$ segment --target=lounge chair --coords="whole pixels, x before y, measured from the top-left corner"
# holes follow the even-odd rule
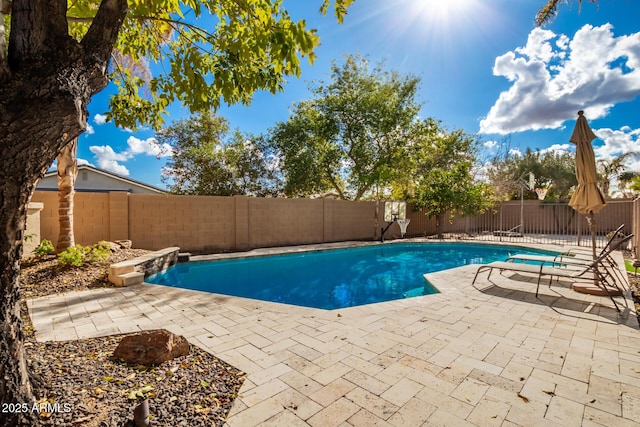
[[[577,269],[584,266],[588,265],[594,261],[591,249],[584,252],[575,252],[571,250],[555,256],[534,255],[526,254],[516,254],[507,258],[507,261],[536,262],[551,264],[553,266]],[[603,260],[613,269],[614,273],[618,279],[623,280],[617,267],[616,261],[611,257],[611,253],[619,248],[623,243],[623,240],[617,240],[615,239],[624,226],[624,223],[615,230],[597,256],[598,257],[607,254]]]
[[[543,276],[550,276],[549,285],[550,287],[554,276],[572,279],[585,279],[594,280],[597,284],[609,297],[613,303],[617,311],[621,312],[617,304],[607,287],[611,287],[621,292],[616,282],[609,280],[611,274],[607,268],[603,264],[603,260],[610,254],[614,247],[610,246],[607,251],[587,265],[580,266],[576,265],[572,268],[563,268],[555,266],[547,262],[541,262],[537,265],[533,264],[517,263],[510,261],[496,261],[479,267],[472,282],[474,284],[479,274],[483,271],[489,270],[489,279],[494,269],[502,271],[507,271],[538,274],[536,290],[536,297],[537,297],[541,280]],[[628,241],[634,236],[632,234],[622,239],[620,243]]]
[[[579,248],[573,248],[567,251],[566,254],[568,256],[573,256],[586,258],[593,259],[593,253],[591,247],[583,247]],[[602,249],[600,254],[604,252],[609,247],[622,231],[625,225],[626,224],[621,224],[617,229],[612,232],[605,245]]]
[[[550,262],[559,261],[556,263],[561,264],[562,260],[566,258],[568,262],[587,263],[593,261],[593,252],[591,248],[572,248],[565,252],[554,256],[546,255],[515,254],[509,257],[509,259],[524,261],[546,261]],[[611,235],[604,246],[600,251],[596,258],[605,253],[613,243],[615,239],[625,226],[622,223]]]
[[[493,231],[493,235],[495,236],[512,237],[523,237],[523,234],[517,230],[521,228],[521,224],[518,225],[510,229],[505,231],[503,230],[499,230]]]

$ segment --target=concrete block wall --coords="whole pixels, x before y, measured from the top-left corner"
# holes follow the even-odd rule
[[[57,192],[36,191],[32,197],[31,202],[42,203],[43,208],[40,212],[40,235],[41,239],[47,239],[52,241],[55,247],[59,232],[58,211],[58,197]]]
[[[325,200],[330,203],[331,220],[330,233],[326,237],[326,241],[365,240],[373,239],[376,235],[375,202],[361,201],[356,202],[341,200]],[[380,208],[380,217],[382,217],[383,210]]]
[[[328,199],[302,199],[256,198],[242,196],[224,197],[130,194],[125,192],[95,193],[82,193],[78,192],[74,201],[74,228],[76,243],[84,245],[93,244],[101,240],[131,240],[134,247],[156,250],[176,245],[183,250],[208,252],[239,251],[262,247],[305,244],[350,240],[369,240],[374,238],[375,228],[375,202],[356,202]],[[57,193],[37,191],[32,199],[45,205],[41,216],[41,237],[52,240],[55,246],[58,235]]]
[[[376,202],[358,202],[328,199],[302,199],[256,198],[242,196],[224,197],[131,194],[124,192],[93,193],[77,192],[74,203],[75,208],[74,221],[76,243],[88,246],[102,240],[132,240],[134,247],[155,250],[175,246],[185,251],[206,252],[240,251],[263,247],[355,240],[372,240],[379,237],[379,229],[387,225],[382,219],[383,203],[379,206],[380,218],[376,226]],[[507,230],[520,222],[520,201],[510,201],[482,215],[471,217],[456,217],[452,223],[445,219],[442,225],[443,232],[460,232],[481,233],[502,228]],[[568,223],[565,232],[586,234],[584,218],[563,205],[542,204],[538,201],[525,200],[524,219],[531,232],[543,233],[548,232],[545,227]],[[623,223],[627,224],[625,232],[637,231],[640,208],[631,201],[608,201],[609,206],[596,216],[599,231],[603,234]],[[56,243],[58,236],[57,192],[36,191],[32,198],[32,202],[40,202],[44,206],[40,213],[40,237]],[[407,217],[411,219],[406,236],[432,235],[435,231],[435,220],[425,216],[423,212],[415,212],[408,205]],[[400,227],[392,225],[385,236],[389,239],[400,237]],[[634,204],[636,219],[631,218]]]
[[[84,245],[94,244],[101,240],[110,240],[110,193],[93,193],[77,192],[74,198],[74,234],[76,239],[76,243]]]
[[[129,205],[130,237],[135,247],[157,250],[169,246],[177,246],[186,250],[216,251],[233,250],[235,243],[235,200],[231,197],[185,196],[165,195],[131,195],[129,197]]]
[[[86,245],[94,244],[101,240],[116,240],[127,239],[128,231],[128,208],[127,193],[120,192],[100,193],[76,192],[74,199],[74,236],[77,244]],[[40,230],[41,238],[51,240],[55,247],[59,234],[58,193],[53,191],[35,191],[31,201],[42,203],[44,207],[40,213]]]
[[[323,241],[323,199],[287,199],[265,198],[250,198],[249,203],[248,230],[248,246],[252,248],[261,247],[316,243]]]

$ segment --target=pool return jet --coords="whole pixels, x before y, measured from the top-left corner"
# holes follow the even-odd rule
[[[411,220],[406,218],[406,202],[402,201],[385,201],[384,210],[384,221],[389,223],[385,228],[381,228],[381,242],[384,242],[384,238],[385,234],[392,225],[396,222],[400,227],[401,233],[401,237],[404,237],[408,226]]]

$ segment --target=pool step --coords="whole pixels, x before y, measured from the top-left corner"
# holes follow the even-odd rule
[[[425,295],[425,287],[423,286],[421,287],[412,289],[407,291],[403,293],[403,298],[408,298]]]
[[[132,259],[109,265],[109,281],[118,287],[127,286],[143,283],[146,277],[161,271],[175,264],[177,261],[179,251],[179,247],[170,247],[145,254]]]
[[[110,265],[109,271],[109,276],[117,277],[117,276],[131,272],[135,271],[136,264],[138,263],[134,260],[129,260]]]
[[[143,272],[133,271],[116,276],[115,281],[111,280],[116,286],[122,287],[135,285],[143,283],[145,276]]]

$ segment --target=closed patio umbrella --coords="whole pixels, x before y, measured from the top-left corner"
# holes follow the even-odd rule
[[[576,145],[576,175],[578,184],[576,189],[570,200],[569,205],[579,213],[584,214],[589,224],[592,240],[592,244],[593,258],[596,259],[596,225],[594,217],[594,213],[596,213],[606,206],[605,198],[597,184],[597,175],[594,152],[592,147],[591,142],[596,137],[589,126],[582,110],[579,110],[578,117],[573,132],[569,140]]]
[[[598,186],[598,174],[596,171],[596,157],[593,153],[593,147],[591,147],[591,142],[596,136],[591,129],[584,115],[584,111],[580,110],[578,113],[578,119],[571,135],[570,141],[576,144],[576,177],[578,181],[578,186],[572,196],[569,205],[579,213],[587,215],[587,219],[591,233],[591,243],[593,251],[593,258],[596,259],[596,222],[593,214],[599,211],[607,205],[604,199],[602,192]]]
[[[597,185],[597,175],[594,152],[590,142],[596,137],[589,126],[582,110],[578,112],[578,118],[572,134],[569,140],[576,145],[576,174],[578,185],[569,203],[570,206],[580,213],[585,214],[596,213],[603,208],[606,204],[604,197],[600,189]]]
[[[576,156],[575,160],[576,168],[576,175],[578,184],[576,189],[570,200],[569,205],[579,213],[586,215],[590,230],[592,243],[592,254],[594,261],[596,258],[596,225],[594,214],[606,206],[605,198],[597,184],[597,175],[594,152],[592,147],[591,142],[596,136],[590,128],[582,110],[579,110],[578,117],[572,135],[569,140],[576,145]],[[591,293],[590,291],[574,286],[575,291]],[[594,288],[598,285],[596,278],[594,274]]]

